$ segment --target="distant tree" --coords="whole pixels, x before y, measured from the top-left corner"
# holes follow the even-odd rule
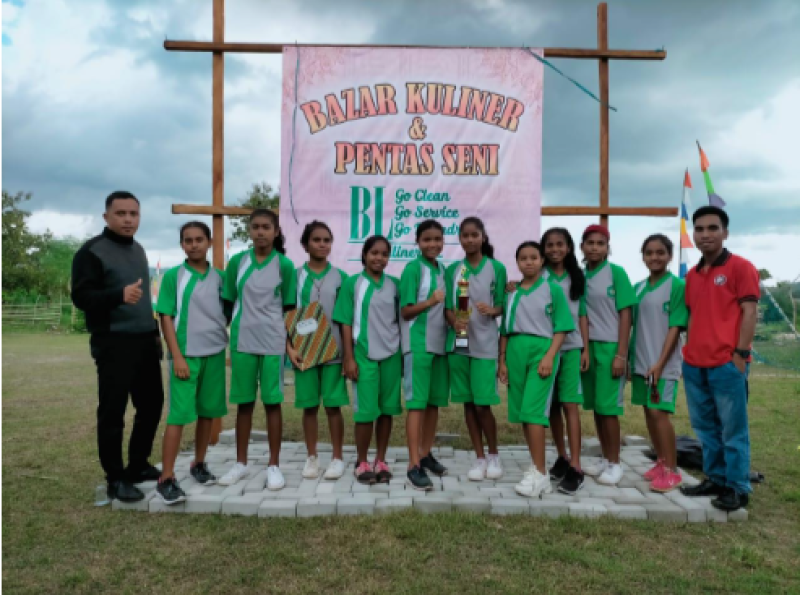
[[[255,209],[257,208],[276,209],[279,207],[280,197],[278,192],[274,191],[271,185],[265,182],[254,184],[246,197],[240,201],[239,206]],[[248,229],[248,216],[239,216],[237,217],[231,217],[233,233],[230,239],[249,244],[250,240]]]
[[[763,281],[771,279],[772,277],[770,273],[767,269],[759,269],[758,271],[760,280]]]
[[[45,279],[42,292],[51,296],[66,295],[70,291],[71,267],[74,256],[84,241],[73,237],[68,237],[61,239],[51,239],[45,243],[41,259],[41,268]]]
[[[32,233],[27,226],[27,219],[31,213],[22,208],[22,204],[32,199],[31,193],[19,192],[14,196],[3,189],[2,194],[2,288],[4,294],[21,291],[34,293],[42,289],[45,279],[41,266],[42,250],[51,237],[49,232],[42,235]]]

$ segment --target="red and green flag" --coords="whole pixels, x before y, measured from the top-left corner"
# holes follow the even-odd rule
[[[700,155],[701,170],[703,174],[706,188],[710,205],[721,208],[725,208],[726,203],[715,191],[708,170],[709,166],[709,162],[707,157],[700,145],[698,140],[697,143]]]

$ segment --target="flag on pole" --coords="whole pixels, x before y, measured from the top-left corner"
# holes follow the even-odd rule
[[[156,277],[160,277],[161,273],[161,271],[160,256],[157,262],[156,273]]]
[[[702,149],[698,140],[697,144],[700,154],[701,170],[703,173],[706,188],[710,205],[716,207],[723,208],[726,206],[726,202],[715,192],[708,170],[709,164],[708,158]]]
[[[688,233],[689,221],[688,212],[691,205],[690,195],[691,181],[687,167],[685,174],[683,189],[683,196],[681,208],[680,229],[680,278],[685,278],[688,272],[688,259],[687,250],[694,247]]]
[[[227,267],[230,257],[230,253],[231,239],[227,237],[225,244],[225,265],[227,269]]]

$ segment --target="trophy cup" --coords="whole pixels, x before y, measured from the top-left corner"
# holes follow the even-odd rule
[[[466,276],[466,270],[463,268],[461,277],[457,283],[458,289],[456,315],[456,319],[461,322],[468,323],[471,313],[471,309],[469,305],[469,281]],[[458,348],[468,348],[468,331],[465,329],[457,333],[455,345]]]

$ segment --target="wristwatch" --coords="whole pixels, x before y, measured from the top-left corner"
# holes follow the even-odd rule
[[[749,358],[751,354],[751,350],[739,349],[738,348],[734,350],[734,353],[740,355],[743,359],[747,359]]]

